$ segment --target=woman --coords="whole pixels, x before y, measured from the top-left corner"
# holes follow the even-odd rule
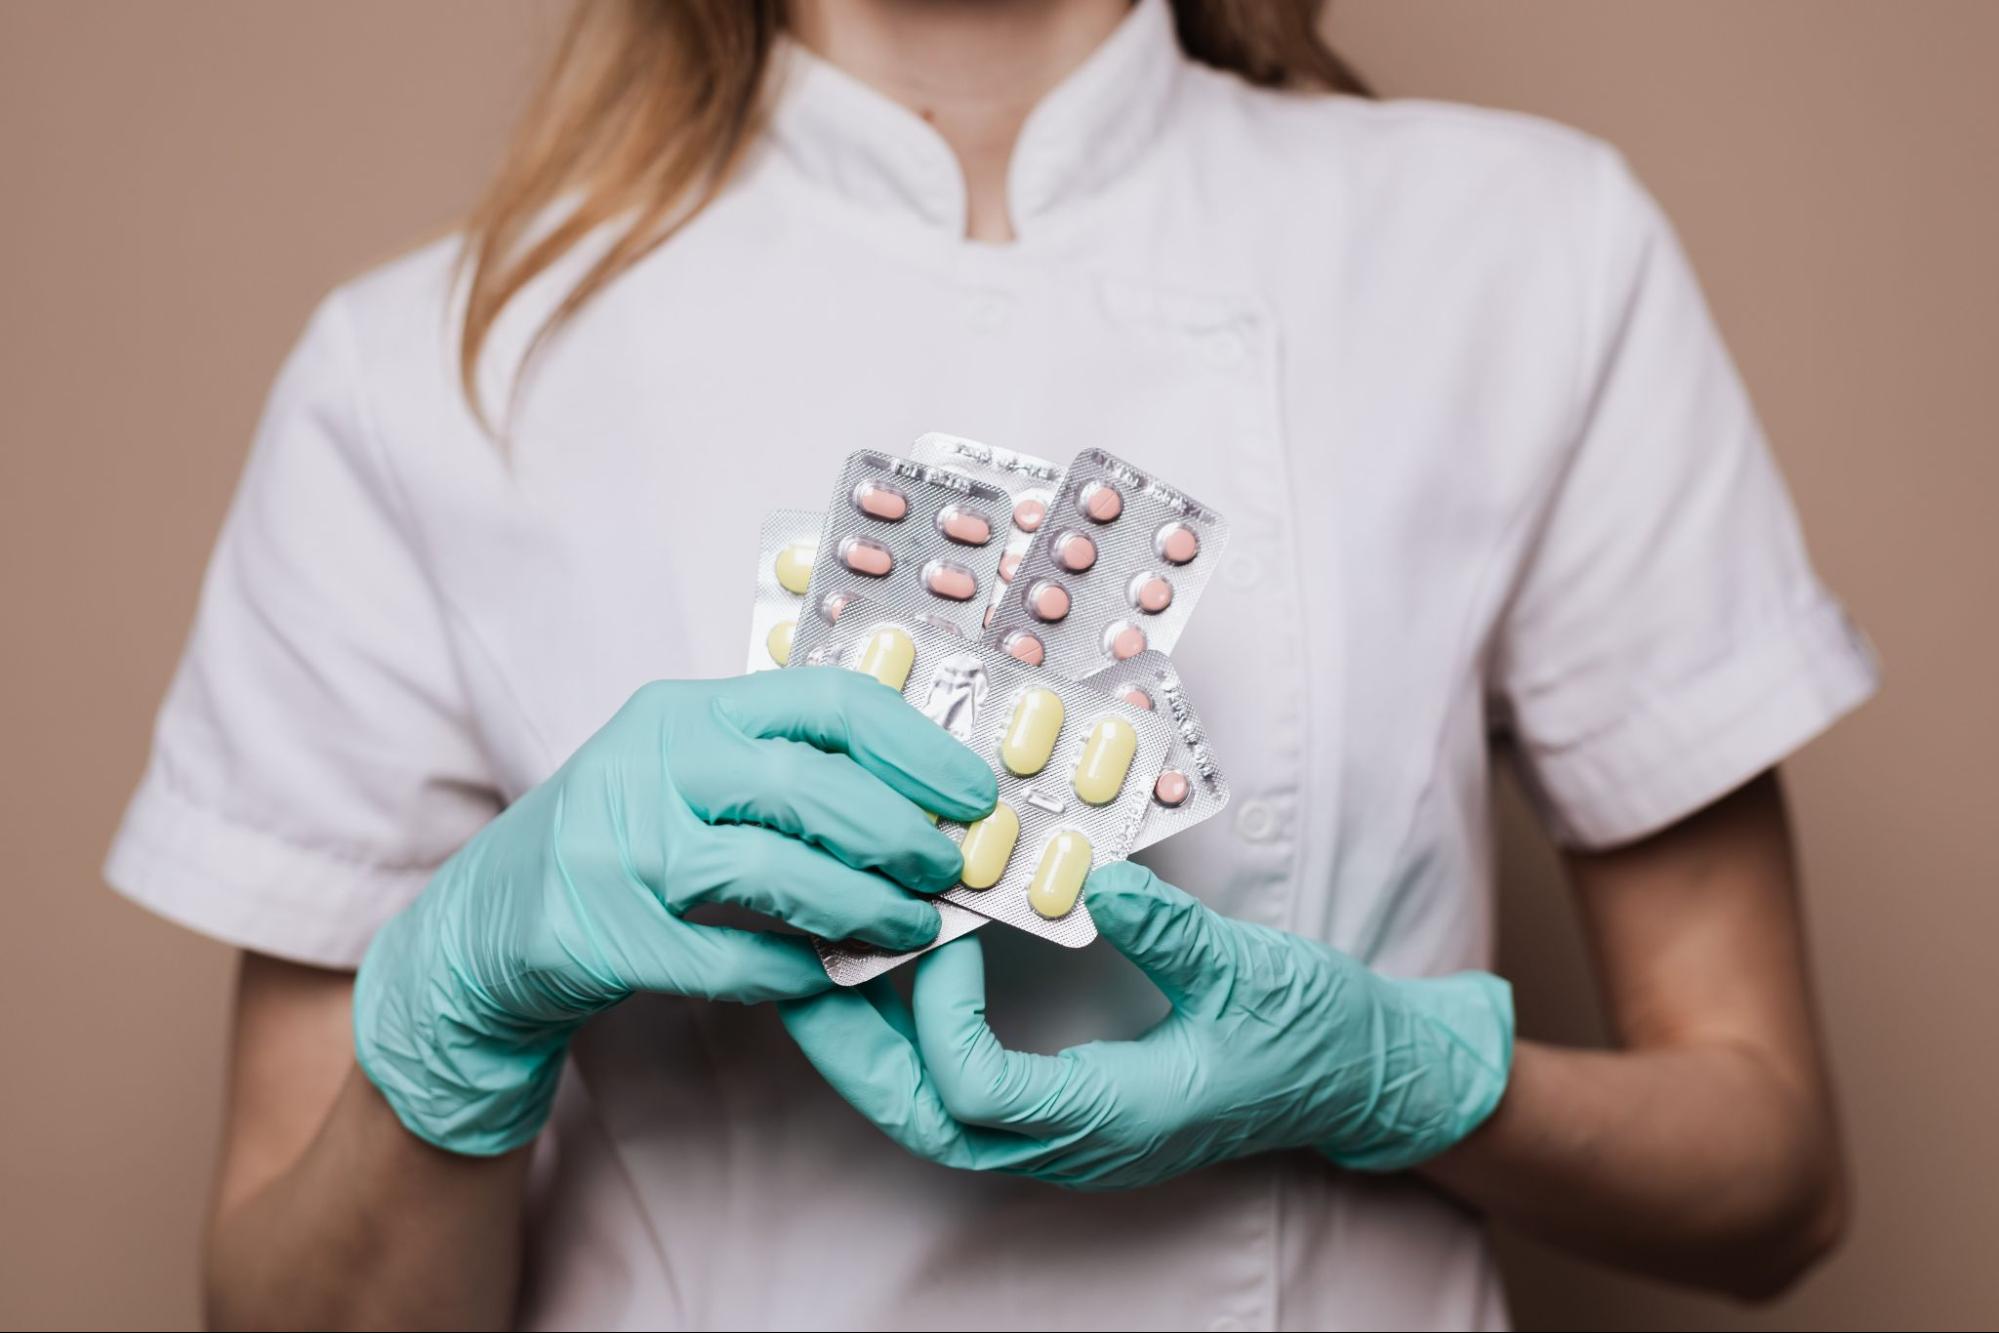
[[[1773,765],[1872,691],[1871,659],[1810,571],[1780,479],[1667,225],[1610,150],[1517,115],[1364,99],[1312,35],[1312,5],[1278,0],[711,3],[586,6],[491,195],[463,239],[428,248],[340,289],[322,307],[277,385],[109,876],[128,895],[243,948],[227,1127],[206,1258],[216,1323],[690,1326],[1498,1326],[1505,1317],[1479,1214],[1632,1269],[1754,1297],[1781,1289],[1837,1239],[1843,1220],[1840,1155],[1803,962],[1796,877]],[[957,852],[915,809],[976,816],[993,798],[983,764],[868,682],[835,671],[734,675],[760,513],[816,505],[837,458],[939,427],[1059,458],[1102,441],[1229,514],[1232,548],[1176,658],[1231,769],[1234,808],[1087,888],[1109,946],[1068,954],[997,928],[926,957],[912,994],[832,992],[798,939],[702,922],[699,905],[744,904],[806,929],[912,947],[937,929],[919,893],[953,881]],[[1505,987],[1492,977],[1488,756],[1497,737],[1564,846],[1618,1043],[1607,1053],[1514,1042]]]

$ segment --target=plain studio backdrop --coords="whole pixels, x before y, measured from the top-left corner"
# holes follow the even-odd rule
[[[198,1320],[195,1255],[217,1121],[231,953],[116,900],[96,867],[133,782],[266,387],[315,300],[334,283],[449,226],[486,176],[561,12],[536,3],[13,3],[0,6],[0,824],[8,890],[0,946],[0,1325],[189,1326]],[[1818,978],[1857,1176],[1857,1212],[1845,1249],[1780,1304],[1751,1311],[1599,1271],[1513,1238],[1501,1246],[1517,1320],[1528,1327],[1965,1326],[1999,1321],[1999,972],[1999,781],[1995,781],[1999,444],[1999,3],[1453,3],[1343,0],[1330,16],[1334,39],[1385,95],[1458,99],[1545,114],[1618,143],[1676,220],[1774,440],[1822,573],[1882,650],[1885,693],[1788,766],[1802,839]],[[1503,951],[1529,1036],[1601,1040],[1587,967],[1550,853],[1509,797]]]

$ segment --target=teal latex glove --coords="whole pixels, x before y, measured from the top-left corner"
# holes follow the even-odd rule
[[[936,907],[898,888],[937,891],[955,883],[962,867],[957,848],[918,807],[961,821],[992,810],[997,787],[987,765],[884,686],[853,671],[817,667],[714,681],[646,685],[551,777],[510,806],[443,866],[415,902],[378,932],[355,984],[354,1025],[358,1062],[412,1133],[449,1150],[473,1154],[503,1153],[532,1139],[548,1115],[569,1037],[582,1020],[639,990],[747,1002],[811,994],[831,984],[808,942],[799,937],[686,922],[681,914],[700,904],[735,904],[831,939],[855,938],[901,950],[925,946],[940,928]]]
[[[977,937],[957,940],[919,959],[911,1004],[881,978],[855,991],[832,992],[780,1006],[787,1029],[831,1085],[893,1139],[916,1155],[954,1167],[1019,1174],[1070,1187],[1101,1189],[1146,1185],[1215,1162],[1263,1150],[1312,1146],[1348,1168],[1387,1171],[1419,1163],[1458,1142],[1488,1115],[1504,1091],[1513,1042],[1510,991],[1504,981],[1484,973],[1395,981],[1302,936],[1228,920],[1135,863],[1113,863],[1091,874],[1085,897],[1100,934],[1146,973],[1173,1003],[1171,1014],[1136,1041],[1090,1043],[1049,1056],[1008,1051],[986,1025],[983,960]]]

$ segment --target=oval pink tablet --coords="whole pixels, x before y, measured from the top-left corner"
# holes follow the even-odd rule
[[[1156,573],[1145,572],[1135,576],[1128,589],[1128,595],[1133,605],[1147,614],[1157,614],[1170,606],[1173,598],[1172,584],[1164,577]]]
[[[853,595],[845,592],[835,592],[825,595],[820,605],[820,613],[829,624],[836,624]]]
[[[986,628],[990,628],[996,612],[996,606],[989,605],[985,611],[982,620],[982,627]]]
[[[1040,666],[1044,659],[1044,649],[1041,640],[1033,634],[1025,631],[1019,631],[1007,636],[1004,645],[1009,654],[1018,660],[1030,666]]]
[[[1125,702],[1151,712],[1155,706],[1151,696],[1144,690],[1136,686],[1127,686],[1120,692],[1120,696]]]
[[[1198,536],[1193,529],[1184,523],[1174,522],[1163,526],[1154,536],[1154,549],[1160,557],[1175,565],[1183,565],[1192,561],[1199,553],[1200,545]]]
[[[843,563],[853,571],[871,577],[883,577],[892,570],[894,562],[892,554],[881,544],[865,538],[849,536],[840,544],[839,553]]]
[[[858,483],[853,492],[852,501],[860,511],[870,517],[889,522],[900,522],[908,513],[908,500],[902,491],[884,482],[869,480]]]
[[[1046,506],[1044,502],[1036,499],[1027,499],[1019,502],[1013,510],[1013,523],[1015,527],[1024,532],[1032,533],[1038,530],[1046,517]]]
[[[998,570],[998,576],[1003,583],[1010,583],[1016,573],[1022,557],[1019,552],[1010,552],[1002,556]]]
[[[932,561],[924,567],[923,576],[926,588],[934,595],[955,601],[968,601],[977,591],[976,579],[965,567],[949,561]]]
[[[1073,573],[1085,572],[1094,566],[1098,554],[1096,544],[1087,536],[1081,533],[1069,532],[1061,535],[1057,540],[1054,552],[1055,559],[1063,568]]]
[[[1061,621],[1069,612],[1071,603],[1070,594],[1062,585],[1050,580],[1040,580],[1029,589],[1026,600],[1029,610],[1038,619],[1049,623]]]
[[[1123,506],[1122,496],[1116,488],[1104,482],[1098,481],[1087,484],[1080,493],[1077,506],[1087,518],[1098,523],[1108,523],[1120,517]]]
[[[1191,784],[1186,774],[1176,769],[1168,769],[1161,772],[1155,783],[1154,798],[1159,804],[1169,807],[1177,807],[1183,804],[1191,793]]]
[[[1130,622],[1116,622],[1106,629],[1103,639],[1104,650],[1113,658],[1120,661],[1127,660],[1144,651],[1148,645],[1144,630]]]
[[[956,504],[947,506],[938,513],[936,521],[938,530],[951,541],[964,545],[983,546],[991,539],[991,521],[976,511]]]

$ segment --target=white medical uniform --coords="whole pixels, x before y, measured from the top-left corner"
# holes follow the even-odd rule
[[[1030,116],[1009,171],[1015,245],[966,242],[964,186],[950,149],[923,120],[800,51],[762,148],[723,199],[583,311],[528,377],[504,450],[474,425],[453,372],[451,245],[431,246],[339,289],[320,309],[275,387],[108,877],[149,908],[241,947],[342,968],[492,814],[545,777],[644,681],[741,671],[761,513],[822,504],[841,456],[941,429],[1059,459],[1100,444],[1179,484],[1232,519],[1232,545],[1175,655],[1236,790],[1233,808],[1145,859],[1223,913],[1327,941],[1394,975],[1490,966],[1494,890],[1487,794],[1493,735],[1506,735],[1558,838],[1598,848],[1658,830],[1778,761],[1871,692],[1872,658],[1809,568],[1796,520],[1743,391],[1666,223],[1614,153],[1578,133],[1515,114],[1258,90],[1182,56],[1163,0],[1148,0]],[[1137,1192],[1088,1194],[958,1172],[907,1157],[820,1083],[769,1010],[641,996],[582,1031],[537,1181],[525,1317],[532,1326],[1340,1328],[1503,1325],[1503,1299],[1478,1218],[1415,1179],[1349,1176],[1308,1152],[1260,1155]],[[998,1030],[1019,1046],[1136,1033],[1161,1010],[1154,992],[1104,944],[1072,953],[996,926],[985,931]],[[538,280],[503,318],[485,377],[491,392],[583,261]]]

